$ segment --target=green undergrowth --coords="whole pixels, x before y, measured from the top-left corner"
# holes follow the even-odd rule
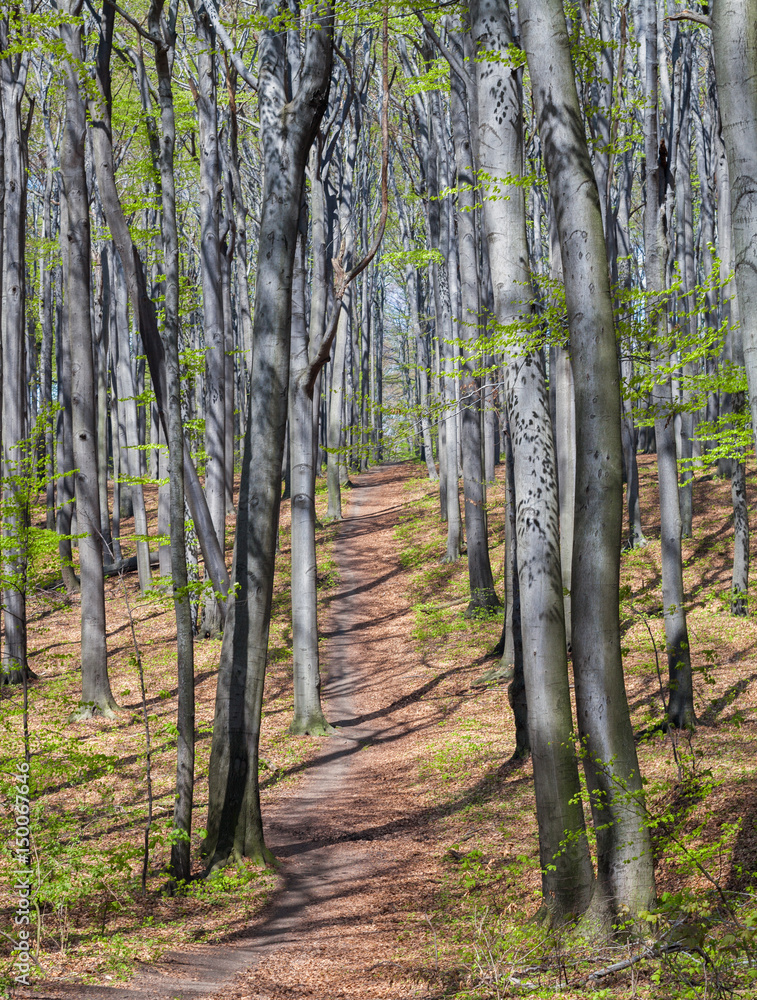
[[[31,846],[28,868],[32,902],[30,928],[32,981],[62,978],[106,985],[130,975],[137,962],[154,962],[164,951],[198,942],[222,942],[239,933],[263,907],[277,883],[276,874],[245,863],[204,881],[199,849],[207,813],[207,785],[220,640],[196,637],[196,781],[192,839],[193,879],[176,894],[170,894],[166,872],[173,836],[172,822],[176,759],[176,664],[174,612],[161,593],[140,597],[135,573],[106,581],[109,670],[112,690],[121,708],[112,722],[99,718],[73,725],[68,719],[80,700],[79,600],[56,592],[53,600],[30,599],[29,645],[31,665],[39,678],[28,685],[29,779]],[[318,747],[318,740],[288,735],[292,712],[291,560],[288,507],[282,504],[261,742],[260,780],[264,804],[280,785],[298,781]],[[0,886],[0,995],[8,995],[14,976],[11,949],[19,894],[13,890],[17,859],[13,856],[15,775],[24,758],[22,689],[0,686]],[[148,827],[147,756],[139,679],[123,588],[127,590],[145,677],[147,710],[151,741],[152,817],[147,833],[149,851],[144,893],[142,887],[145,831]],[[337,525],[318,528],[318,589],[323,620],[328,612],[324,603],[339,583],[333,551]],[[326,505],[325,486],[319,483],[316,505],[322,516]],[[148,513],[154,520],[157,497],[147,490]]]
[[[458,690],[443,698],[444,716],[419,749],[416,767],[418,791],[436,810],[435,848],[438,876],[413,926],[425,932],[425,975],[439,997],[474,1000],[520,996],[577,998],[590,997],[700,1000],[704,998],[757,996],[757,619],[754,602],[746,619],[730,615],[730,484],[704,475],[694,483],[695,518],[692,538],[684,541],[684,573],[698,724],[695,733],[666,733],[658,729],[668,695],[654,458],[640,456],[642,518],[648,545],[623,553],[620,615],[627,690],[645,783],[648,824],[654,850],[657,903],[635,926],[620,926],[606,939],[585,935],[581,926],[552,927],[538,920],[542,893],[530,762],[510,761],[515,737],[504,682],[481,683],[486,653],[499,638],[501,614],[483,622],[466,620],[467,578],[465,562],[443,564],[445,529],[437,524],[435,496],[426,497],[405,514],[397,532],[403,566],[410,570],[406,590],[413,607],[415,648],[435,678],[459,678]],[[490,495],[490,515],[496,568],[502,566],[501,531]],[[750,503],[757,492],[754,475],[749,477]]]

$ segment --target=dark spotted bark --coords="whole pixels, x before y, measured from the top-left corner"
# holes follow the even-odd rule
[[[518,340],[506,359],[505,389],[513,462],[518,587],[514,599],[513,618],[515,674],[511,691],[512,705],[522,730],[524,690],[527,704],[528,735],[517,733],[516,754],[523,754],[529,744],[533,762],[544,905],[556,919],[583,912],[591,900],[593,877],[580,797],[578,765],[574,748],[566,648],[559,535],[559,509],[556,456],[541,352],[519,347]],[[519,76],[506,65],[486,59],[477,61],[480,166],[500,196],[484,199],[484,221],[490,258],[496,320],[502,327],[520,329],[522,343],[528,344],[528,324],[532,311],[523,187],[507,182],[523,173],[522,100]],[[481,0],[471,5],[473,37],[480,52],[505,52],[512,41],[510,9],[505,0]],[[518,635],[522,644],[522,670],[518,670]]]
[[[642,786],[624,684],[619,627],[619,569],[622,517],[622,453],[620,435],[621,416],[617,351],[606,250],[598,192],[589,155],[577,92],[565,15],[561,0],[522,0],[519,7],[522,33],[532,81],[534,106],[560,241],[575,387],[576,429],[576,499],[572,581],[573,659],[579,732],[583,742],[584,764],[597,841],[597,882],[592,909],[603,919],[624,911],[637,918],[654,900],[653,861],[644,811]]]

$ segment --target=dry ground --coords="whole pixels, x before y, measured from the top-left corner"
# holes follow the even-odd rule
[[[264,951],[252,971],[221,993],[227,998],[338,1000],[421,996],[483,998],[509,995],[524,978],[544,996],[584,996],[601,986],[615,996],[713,996],[714,970],[683,953],[639,964],[593,985],[583,982],[588,972],[639,952],[632,940],[605,954],[592,952],[526,923],[538,907],[539,883],[530,763],[512,764],[513,728],[504,685],[479,683],[500,630],[499,620],[469,622],[462,615],[467,587],[465,564],[440,565],[445,530],[439,525],[437,493],[419,467],[405,462],[359,477],[351,497],[361,510],[340,528],[329,524],[322,532],[324,672],[337,676],[331,657],[349,661],[354,715],[341,703],[336,722],[366,737],[359,743],[343,742],[344,782],[310,811],[315,818],[292,836],[292,815],[327,752],[319,741],[286,736],[292,697],[285,509],[263,744],[275,771],[264,775],[264,809],[283,864],[278,878],[248,870],[175,900],[161,895],[168,845],[154,844],[146,898],[138,891],[139,849],[145,817],[144,737],[119,580],[110,582],[109,641],[114,694],[128,709],[115,723],[66,724],[76,697],[77,601],[38,604],[29,639],[40,680],[32,686],[30,727],[38,772],[39,880],[50,889],[42,917],[39,961],[47,980],[86,976],[99,985],[114,982],[138,961],[154,961],[166,948],[198,941],[230,943],[275,920],[304,856],[320,851],[330,867],[325,898],[312,898],[293,940]],[[638,744],[656,830],[658,892],[673,914],[687,913],[703,944],[718,959],[724,896],[734,909],[749,904],[757,843],[755,618],[734,619],[729,615],[730,485],[703,475],[696,480],[694,537],[683,545],[699,726],[693,737],[653,734]],[[657,659],[665,676],[654,459],[642,456],[642,518],[649,545],[623,556],[623,624],[628,694],[637,733],[649,732],[662,715]],[[167,830],[174,763],[171,723],[176,710],[171,611],[154,599],[137,600],[133,579],[127,580],[147,670],[157,821]],[[199,743],[196,823],[202,824],[218,642],[199,641],[197,649]],[[0,706],[5,729],[3,773],[9,774],[20,750],[16,690]],[[496,485],[489,491],[493,566],[502,578],[502,490]],[[6,891],[3,920],[9,930],[12,904]],[[340,677],[330,692],[338,700]]]

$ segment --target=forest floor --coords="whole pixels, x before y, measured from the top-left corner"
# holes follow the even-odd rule
[[[35,882],[42,902],[36,925],[39,967],[26,997],[157,998],[220,996],[234,1000],[385,1000],[414,997],[484,1000],[527,992],[541,996],[700,997],[728,988],[753,997],[751,936],[757,922],[751,888],[757,861],[757,617],[731,618],[728,606],[732,522],[729,484],[704,474],[696,479],[694,536],[684,543],[685,573],[699,727],[691,737],[653,732],[662,710],[657,661],[666,680],[659,569],[660,549],[653,457],[641,456],[642,518],[649,545],[624,555],[622,615],[627,685],[653,827],[660,912],[651,916],[646,944],[630,938],[602,950],[528,922],[539,906],[540,882],[530,762],[510,762],[515,736],[504,681],[485,678],[502,619],[467,620],[467,566],[440,564],[445,530],[438,520],[438,491],[415,463],[387,464],[359,477],[345,497],[346,519],[320,529],[318,549],[325,707],[340,736],[322,740],[287,735],[292,703],[288,573],[288,503],[283,506],[262,749],[271,768],[260,775],[267,838],[280,862],[275,873],[243,867],[209,883],[197,878],[182,897],[163,894],[175,763],[173,733],[176,704],[173,612],[163,597],[139,597],[134,575],[109,581],[109,652],[113,691],[124,709],[115,722],[67,723],[77,699],[78,599],[40,593],[35,599],[29,642],[38,679],[31,685],[29,722],[34,771]],[[198,749],[194,857],[207,805],[207,772],[219,642],[199,639],[196,649]],[[128,593],[145,672],[153,749],[154,820],[146,895],[141,894],[139,874],[146,810],[144,725],[124,594]],[[3,796],[10,796],[15,763],[21,758],[19,690],[5,691],[1,703]],[[489,491],[493,567],[501,591],[503,490],[497,484]],[[11,858],[0,857],[2,930],[12,935]],[[669,943],[674,924],[680,945],[635,961],[652,942]],[[587,976],[625,959],[634,964],[590,982]],[[6,990],[13,982],[7,936],[3,940]],[[12,813],[5,807],[4,842],[11,842]],[[754,475],[748,479],[750,510],[755,498]]]

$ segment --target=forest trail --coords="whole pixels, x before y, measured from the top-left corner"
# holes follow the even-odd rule
[[[413,787],[417,771],[406,745],[438,722],[440,710],[433,697],[426,699],[428,674],[413,648],[411,607],[399,579],[401,568],[395,529],[409,500],[403,486],[410,473],[408,465],[385,465],[361,476],[346,495],[346,515],[334,550],[341,581],[323,631],[327,640],[322,661],[326,715],[344,734],[329,738],[300,781],[280,787],[263,803],[267,842],[280,862],[281,887],[241,938],[167,954],[156,966],[147,966],[126,986],[41,986],[22,994],[29,998],[93,1000],[184,1000],[219,996],[231,1000],[283,1000],[290,997],[317,1000],[385,1000],[432,995],[413,969],[396,961],[399,937],[411,931],[417,948],[423,905],[436,864],[428,857],[428,813],[419,806]]]

